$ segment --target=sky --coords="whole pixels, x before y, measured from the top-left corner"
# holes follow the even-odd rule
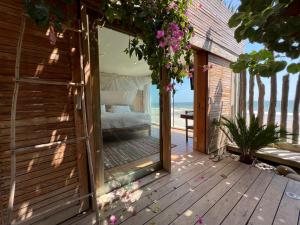
[[[175,102],[192,102],[193,100],[193,91],[190,90],[190,83],[188,79],[185,79],[183,85],[179,86],[176,87],[177,91],[175,95]],[[291,74],[290,77],[290,81],[289,100],[294,100],[294,98],[296,90],[296,86],[298,75],[299,74]],[[288,73],[285,71],[283,71],[277,74],[277,99],[280,101],[281,97],[282,77]],[[263,46],[257,43],[250,43],[246,41],[245,46],[245,52],[248,53],[254,50],[258,51],[263,48]],[[265,85],[265,100],[268,100],[270,97],[270,78],[262,78],[262,80]],[[256,101],[258,98],[258,89],[255,81],[254,98]],[[231,2],[235,5],[239,5],[240,0],[223,0],[226,2]],[[248,91],[247,89],[247,93],[248,95]]]

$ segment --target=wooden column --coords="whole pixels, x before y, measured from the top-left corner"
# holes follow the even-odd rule
[[[170,117],[171,113],[170,96],[171,98],[170,92],[166,91],[164,88],[167,84],[169,84],[170,80],[167,76],[166,69],[163,69],[161,74],[162,82],[161,81],[162,87],[163,87],[160,92],[161,94],[161,101],[160,99],[161,105],[161,134],[162,154],[162,159],[163,167],[166,171],[171,172],[171,115]]]
[[[194,54],[195,58],[194,75],[194,127],[193,150],[201,152],[206,154],[207,140],[207,121],[208,99],[208,72],[203,72],[202,67],[208,64],[208,57],[207,52],[201,50],[197,50]]]
[[[240,117],[246,118],[246,96],[247,84],[246,71],[244,71],[240,73],[240,88],[239,105],[239,111],[238,113]]]
[[[81,8],[82,29],[84,69],[85,76],[87,109],[88,127],[91,144],[92,151],[93,155],[95,172],[95,184],[97,192],[97,195],[101,194],[101,190],[100,190],[104,183],[104,169],[102,157],[102,134],[101,129],[100,94],[100,77],[98,48],[97,35],[97,29],[93,30],[90,29],[92,23],[87,12],[85,5],[83,4]],[[91,37],[92,32],[94,32],[92,36],[97,38],[91,38]]]

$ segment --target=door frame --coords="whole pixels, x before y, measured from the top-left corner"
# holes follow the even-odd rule
[[[208,128],[208,72],[202,69],[203,65],[208,65],[208,52],[198,48],[194,48],[194,131],[193,146],[193,150],[203,153],[207,153],[208,140],[208,136],[207,132]]]
[[[98,18],[99,12],[98,12],[91,8],[87,8],[85,4],[82,4],[81,13],[82,31],[83,29],[82,37],[84,56],[84,67],[86,86],[87,113],[88,121],[88,128],[90,132],[91,148],[94,160],[94,167],[95,181],[97,196],[99,196],[105,193],[104,176],[103,151],[102,132],[101,128],[100,95],[100,79],[99,75],[100,71],[99,59],[98,36],[98,32],[91,32],[94,22],[94,18]],[[170,93],[163,88],[160,93],[160,134],[161,134],[160,138],[161,146],[160,144],[161,159],[159,165],[155,165],[153,166],[156,170],[162,168],[170,173],[171,169],[171,130],[170,97]],[[163,70],[161,76],[163,86],[169,83],[165,70]]]

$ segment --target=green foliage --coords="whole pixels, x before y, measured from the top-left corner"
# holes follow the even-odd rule
[[[255,42],[263,44],[270,53],[276,52],[292,59],[297,59],[300,55],[300,33],[299,29],[300,25],[300,1],[296,0],[241,0],[241,4],[235,14],[230,19],[228,24],[232,28],[236,28],[235,33],[235,37],[237,41],[248,40],[252,43]],[[271,74],[275,71],[279,71],[285,69],[285,67],[282,61],[278,62],[272,62],[268,60],[264,63],[264,62],[259,63],[253,55],[249,55],[252,61],[257,61],[255,64],[259,67],[259,72],[267,73]],[[300,66],[291,65],[287,69],[295,74],[300,71]],[[250,67],[251,63],[246,65]]]
[[[189,3],[185,0],[179,0],[175,1],[167,0],[161,0],[157,1],[149,0],[135,0],[129,1],[107,0],[103,0],[99,6],[103,17],[100,21],[115,25],[134,35],[134,36],[125,52],[131,56],[135,54],[139,60],[144,59],[148,64],[152,72],[152,81],[160,87],[160,75],[163,68],[166,68],[170,82],[173,80],[178,83],[182,83],[184,77],[190,73],[188,65],[191,63],[192,50],[189,42],[193,32],[193,28],[190,24],[186,15],[186,11]],[[76,17],[76,8],[70,11],[70,6],[74,6],[79,1],[73,0],[60,0],[56,1],[50,0],[24,0],[24,6],[29,16],[34,20],[37,25],[44,27],[52,27],[52,41],[55,44],[55,34],[53,34],[53,30],[58,31],[62,31],[65,26],[70,26]],[[159,38],[157,32],[165,33]],[[173,89],[174,85],[169,84],[169,89]]]
[[[249,73],[254,76],[255,75],[259,75],[264,77],[268,77],[286,68],[287,62],[283,61],[276,60],[277,57],[274,56],[272,52],[263,49],[258,52],[254,51],[248,54],[241,54],[237,62],[231,63],[230,67],[231,67],[234,72],[237,73],[241,72],[247,69],[249,69]]]
[[[228,138],[229,140],[233,142],[238,146],[240,150],[242,155],[252,155],[256,151],[270,144],[279,142],[281,134],[285,133],[285,131],[281,130],[278,126],[273,124],[265,125],[260,126],[258,117],[253,116],[250,121],[248,126],[245,118],[238,116],[235,120],[231,120],[223,117],[219,124],[220,128]]]
[[[38,26],[45,27],[53,26],[57,31],[62,32],[63,30],[63,25],[72,26],[76,19],[76,1],[70,0],[58,0],[54,1],[48,0],[24,0],[24,6],[27,13],[34,21]]]
[[[179,0],[180,1],[163,0],[157,1],[148,0],[144,1],[139,0],[129,1],[118,1],[104,0],[102,3],[102,12],[105,17],[105,20],[109,23],[116,23],[125,29],[130,29],[128,30],[136,36],[130,41],[129,47],[124,51],[131,56],[134,52],[138,59],[140,60],[144,59],[148,64],[152,72],[152,83],[160,85],[160,76],[161,70],[169,65],[167,72],[170,80],[172,79],[178,83],[182,83],[184,77],[188,75],[188,64],[190,64],[192,52],[189,47],[189,43],[193,30],[185,13],[188,6],[188,2]],[[179,44],[179,51],[172,51],[171,46],[162,47],[159,45],[161,40],[156,37],[157,31],[163,31],[166,33],[171,23],[178,25],[180,31],[183,31],[183,36]],[[185,63],[182,62],[184,58]]]

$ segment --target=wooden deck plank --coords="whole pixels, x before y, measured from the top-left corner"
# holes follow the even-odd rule
[[[149,185],[143,189],[139,190],[135,193],[128,199],[122,199],[118,202],[110,207],[111,209],[103,213],[103,216],[106,217],[112,214],[122,218],[124,220],[128,218],[132,215],[132,207],[137,212],[138,212],[144,209],[149,205],[151,205],[154,199],[159,199],[170,192],[176,188],[182,185],[186,182],[204,171],[209,169],[214,163],[210,161],[208,156],[204,156],[204,157],[192,162],[190,166],[186,166],[186,168],[181,170],[182,172],[179,171],[173,175],[171,174],[159,180],[159,182],[155,182]],[[103,218],[103,224],[107,224],[108,218]],[[136,197],[139,200],[135,202]],[[124,211],[124,208],[127,208],[127,211]]]
[[[122,223],[122,225],[143,224],[145,223],[153,217],[158,213],[163,210],[171,204],[179,199],[183,195],[188,192],[192,187],[192,189],[196,187],[201,184],[204,184],[206,180],[215,175],[219,170],[223,169],[226,165],[230,164],[230,160],[222,160],[222,161],[213,165],[208,169],[192,177],[189,183],[186,181],[181,187],[174,186],[167,184],[174,190],[165,195],[161,195],[160,190],[151,195],[152,204],[140,212],[135,216],[131,217]]]
[[[249,219],[258,203],[265,192],[272,179],[274,175],[274,173],[269,171],[263,171],[257,179],[249,189],[243,196],[236,206],[233,209],[223,222],[222,225],[245,225]]]
[[[193,169],[195,169],[200,164],[204,165],[208,160],[208,156],[201,154],[187,154],[178,157],[172,161],[172,169],[174,172],[170,174],[164,171],[158,171],[161,175],[159,180],[151,178],[154,174],[151,174],[143,178],[139,179],[139,182],[133,182],[123,187],[109,193],[98,198],[98,204],[103,208],[107,203],[111,203],[110,208],[114,208],[114,205],[118,205],[120,203],[115,199],[121,197],[119,194],[125,191],[133,191],[139,189],[143,190],[143,196],[150,193],[157,188],[162,186],[167,183],[174,180]],[[153,180],[150,184],[146,183],[148,187],[144,188],[145,184],[144,180],[149,178]],[[157,172],[154,176],[156,177]],[[163,175],[167,175],[169,176],[162,176]]]
[[[239,162],[232,162],[231,164],[218,171],[214,176],[208,179],[204,180],[204,182],[200,185],[196,187],[191,186],[187,193],[182,197],[172,204],[159,214],[152,219],[146,223],[147,225],[156,224],[169,224],[181,214],[188,208],[222,181],[239,167]]]
[[[289,180],[281,201],[276,215],[274,220],[273,225],[297,225],[298,223],[299,212],[300,206],[300,200],[293,199],[287,196],[286,192],[291,192],[300,195],[300,183],[296,181],[292,180]]]
[[[166,224],[177,225],[198,225],[197,220],[202,217],[202,224],[211,225],[295,225],[299,225],[299,217],[300,201],[292,199],[286,196],[285,192],[289,191],[300,194],[300,183],[288,179],[263,170],[235,161],[231,158],[227,158],[217,163],[210,161],[207,156],[197,153],[193,153],[190,158],[176,160],[172,166],[175,171],[173,173],[160,175],[155,180],[155,174],[150,175],[128,185],[119,190],[112,193],[112,195],[119,195],[120,199],[107,206],[102,209],[102,218],[101,225],[111,225],[109,219],[110,215],[116,215],[118,222],[115,224],[128,225],[162,225]],[[95,212],[88,212],[90,213],[79,215],[63,225],[80,225],[82,224],[91,225],[95,224]],[[124,192],[130,195],[128,199],[124,196]]]
[[[247,176],[241,177],[243,178],[233,186],[233,188],[228,191],[217,203],[217,204],[212,207],[203,217],[204,224],[209,225],[216,225],[220,224],[236,204],[242,197],[243,195],[257,178],[259,175],[261,171],[254,167],[251,167]]]
[[[171,223],[172,225],[193,224],[194,224],[198,217],[202,216],[232,187],[249,169],[249,166],[242,164],[238,167],[238,168],[225,179],[217,185],[193,205],[184,211],[177,211],[179,217]]]
[[[248,225],[272,225],[274,218],[285,190],[288,180],[287,178],[281,176],[275,175],[270,184],[259,203],[251,217],[249,221]]]

